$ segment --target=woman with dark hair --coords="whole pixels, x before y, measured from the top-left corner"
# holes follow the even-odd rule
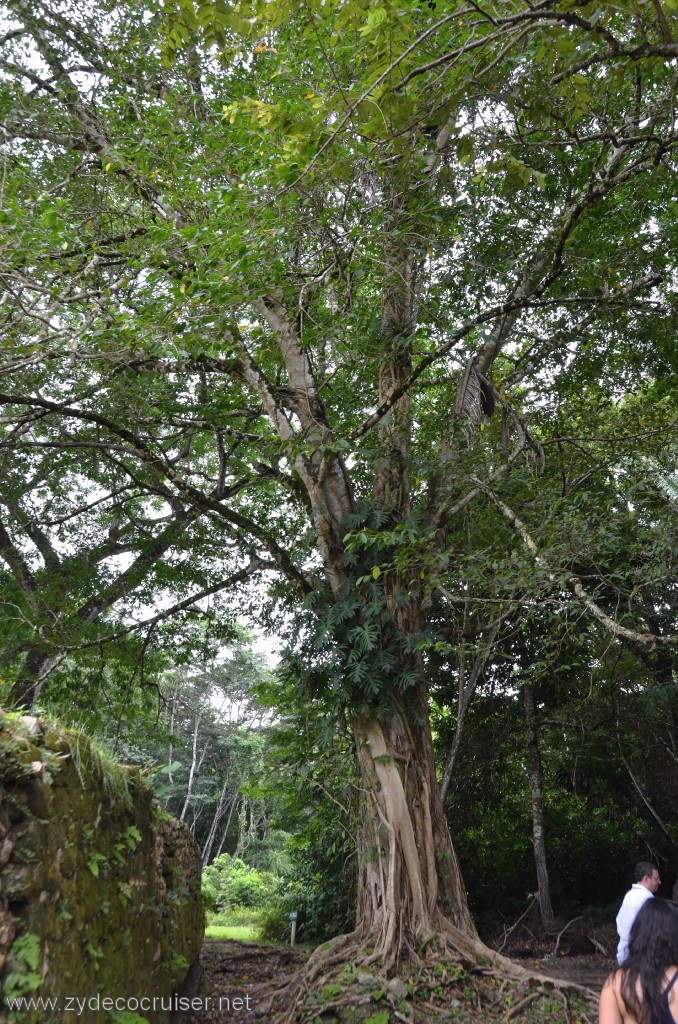
[[[622,966],[607,979],[600,998],[599,1024],[678,1024],[678,917],[678,910],[671,902],[657,898],[647,900],[637,914],[630,933],[628,954]]]

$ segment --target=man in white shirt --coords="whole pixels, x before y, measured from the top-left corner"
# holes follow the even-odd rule
[[[656,893],[661,883],[657,867],[649,862],[641,862],[635,865],[635,882],[625,896],[616,919],[617,930],[619,935],[619,942],[617,952],[618,963],[622,965],[628,954],[628,945],[631,928],[641,906]]]

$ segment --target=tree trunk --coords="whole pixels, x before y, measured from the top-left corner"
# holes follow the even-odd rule
[[[461,640],[459,659],[459,680],[457,706],[457,724],[443,774],[440,789],[441,798],[444,804],[452,777],[455,771],[464,736],[469,710],[481,676],[492,650],[503,616],[500,615],[492,626],[488,638],[475,658],[470,674],[466,673],[465,640]]]
[[[218,800],[209,833],[203,849],[202,858],[203,866],[207,866],[218,828],[223,816],[226,805],[228,788],[230,780],[230,768],[226,774]]]
[[[234,859],[242,858],[245,847],[245,841],[247,817],[247,813],[249,800],[247,796],[243,795],[242,801],[240,806],[238,820],[238,838],[235,850],[233,856]]]
[[[373,956],[382,959],[387,970],[397,964],[403,949],[415,950],[436,931],[469,956],[481,946],[470,914],[458,860],[453,847],[437,784],[425,686],[421,681],[416,692],[419,715],[408,715],[401,707],[386,719],[369,712],[354,718],[354,733],[366,792],[363,820],[358,891],[357,927],[364,942],[374,947]]]
[[[168,780],[170,785],[174,784],[172,775],[173,753],[173,738],[179,686],[179,672],[175,671],[175,682],[173,694],[171,700],[171,713],[169,729],[170,734],[168,755]]]
[[[382,960],[386,973],[396,969],[403,952],[414,954],[435,935],[447,941],[468,956],[483,950],[469,911],[460,866],[453,847],[437,782],[424,668],[420,656],[412,652],[407,640],[422,628],[421,594],[394,572],[383,581],[386,604],[401,640],[394,675],[406,674],[417,681],[405,691],[396,689],[390,694],[391,715],[369,711],[354,717],[354,736],[364,784],[363,830],[359,858],[357,929],[363,943],[372,949],[369,960]],[[382,293],[382,356],[379,369],[379,401],[389,401],[411,374],[413,338],[417,320],[417,268],[412,237],[386,235],[384,242],[384,279]],[[392,414],[379,424],[379,452],[373,497],[383,508],[391,510],[391,522],[404,523],[411,511],[409,457],[411,419],[409,391],[405,391],[392,405]],[[402,205],[402,193],[394,187],[387,194],[386,205],[398,216]],[[413,567],[410,574],[418,579],[420,572]]]
[[[237,789],[230,803],[227,821],[222,833],[222,837],[215,857],[218,858],[222,852],[230,827],[234,811],[237,806],[240,799],[240,794]]]
[[[551,899],[549,878],[546,859],[545,825],[543,810],[543,776],[536,718],[534,693],[532,684],[524,682],[524,691],[525,709],[528,734],[528,771],[531,796],[533,831],[532,837],[538,885],[538,896],[542,923],[546,928],[553,924],[554,916]]]
[[[204,747],[200,759],[197,756],[197,746],[199,727],[203,712],[203,707],[197,711],[194,726],[192,748],[192,758],[187,789],[185,800],[179,818],[183,823],[191,799],[196,772],[199,771],[207,749],[207,743]]]
[[[12,704],[15,709],[32,712],[39,697],[44,682],[58,660],[58,655],[54,653],[54,647],[48,652],[38,645],[34,645],[29,649],[20,673],[12,690]]]
[[[421,593],[410,588],[398,573],[389,573],[384,583],[386,605],[399,638],[383,637],[391,647],[386,654],[395,662],[391,677],[408,676],[413,682],[406,690],[390,690],[384,678],[378,708],[354,715],[353,727],[364,786],[356,938],[371,950],[367,960],[383,960],[385,971],[395,970],[404,951],[414,953],[431,940],[448,943],[469,957],[489,953],[479,939],[469,912],[464,885],[439,794],[432,743],[424,666],[407,641],[422,628]],[[343,600],[347,581],[343,543],[345,518],[354,508],[348,476],[339,458],[329,458],[322,448],[334,439],[307,354],[294,326],[295,320],[274,295],[255,300],[254,307],[273,331],[287,370],[288,384],[274,394],[255,366],[243,339],[238,340],[245,382],[258,394],[284,445],[298,444],[299,436],[287,411],[296,417],[311,455],[299,456],[291,446],[288,455],[308,495],[317,537],[317,547],[335,600]],[[406,521],[411,512],[409,469],[411,421],[409,389],[404,386],[412,371],[412,351],[417,320],[418,273],[423,265],[420,235],[413,228],[399,183],[384,183],[384,201],[390,227],[384,237],[384,274],[382,290],[381,349],[378,384],[380,406],[394,399],[388,416],[378,418],[379,443],[371,498],[386,511],[392,528]],[[237,854],[243,849],[246,818],[242,807]],[[397,234],[391,230],[400,217],[403,229]],[[412,566],[412,575],[418,580],[421,567]],[[384,702],[389,701],[390,715],[384,715]]]

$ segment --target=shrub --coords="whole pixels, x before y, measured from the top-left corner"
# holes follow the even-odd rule
[[[234,907],[260,908],[271,902],[279,887],[279,879],[270,872],[261,872],[248,866],[241,859],[232,859],[229,854],[221,854],[203,873],[202,883],[205,901],[208,908],[218,913],[230,910]]]
[[[261,921],[261,936],[264,941],[288,942],[290,937],[290,911],[297,911],[297,939],[301,944],[316,945],[328,940],[339,934],[352,930],[355,925],[354,891],[340,872],[333,877],[323,873],[317,872],[286,882],[277,892],[275,903],[267,905],[263,911]]]

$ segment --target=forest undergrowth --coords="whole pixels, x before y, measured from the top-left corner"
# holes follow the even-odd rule
[[[349,961],[320,977],[297,1004],[293,1016],[287,1016],[280,998],[296,977],[302,978],[319,951],[251,943],[206,940],[202,956],[203,974],[201,994],[209,996],[215,1009],[194,1014],[189,1024],[243,1024],[257,1020],[281,1024],[293,1020],[310,1024],[394,1024],[399,1020],[411,1024],[440,1024],[447,1021],[490,1024],[512,1020],[548,1024],[593,1024],[597,994],[614,961],[600,952],[578,957],[563,957],[557,953],[521,959],[527,975],[534,975],[533,980],[507,979],[483,965],[463,964],[441,957],[415,965],[406,963],[398,976],[385,981],[376,970],[364,970]],[[510,951],[515,956],[520,956],[520,939]],[[549,975],[555,983],[536,979]]]

